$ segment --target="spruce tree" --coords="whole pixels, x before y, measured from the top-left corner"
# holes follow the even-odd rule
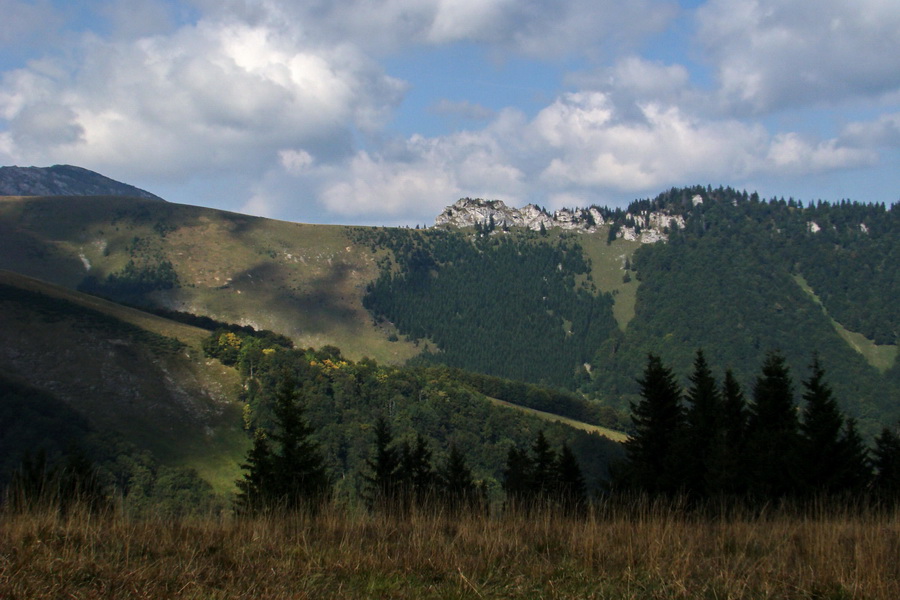
[[[869,486],[872,480],[869,453],[856,427],[856,420],[848,417],[840,441],[841,459],[837,488],[846,493],[854,493],[861,492]]]
[[[403,487],[403,493],[407,500],[422,504],[434,491],[436,476],[431,461],[432,453],[427,444],[426,439],[417,433],[414,445],[404,441],[400,449],[400,462],[397,474],[398,484]]]
[[[824,379],[825,374],[818,357],[814,356],[810,369],[810,377],[803,382],[804,389],[803,398],[805,402],[800,430],[802,434],[800,452],[800,470],[810,494],[825,494],[837,491],[841,485],[848,465],[843,464],[850,459],[845,453],[846,448],[842,441],[842,433],[844,426],[844,419],[833,396],[832,391]]]
[[[272,458],[272,476],[279,501],[286,509],[305,508],[315,508],[326,496],[331,486],[317,445],[312,439],[312,429],[305,420],[296,380],[291,372],[283,372],[275,396],[273,411],[277,426],[271,437],[278,443],[279,451]]]
[[[246,462],[241,465],[245,472],[242,479],[236,481],[239,492],[236,501],[236,511],[240,514],[249,514],[262,511],[274,505],[276,492],[273,473],[273,455],[264,430],[256,428],[254,436],[254,443],[247,456]]]
[[[721,392],[722,404],[721,427],[716,443],[717,449],[714,455],[718,462],[710,464],[709,481],[711,492],[719,495],[732,496],[745,494],[747,488],[745,450],[747,421],[747,403],[743,392],[732,370],[728,369],[725,374]]]
[[[557,477],[557,495],[561,508],[568,513],[580,514],[586,509],[588,500],[586,484],[580,467],[574,454],[566,443],[563,443],[556,463]]]
[[[790,371],[783,356],[777,352],[769,352],[764,362],[761,375],[757,378],[753,392],[754,401],[749,410],[747,436],[747,452],[749,492],[763,499],[783,497],[798,492],[798,456],[800,443],[799,426],[794,400],[794,389]]]
[[[725,448],[720,444],[723,419],[723,407],[717,384],[707,363],[702,350],[697,350],[694,362],[694,370],[690,377],[690,386],[685,396],[687,403],[685,422],[684,449],[685,463],[685,484],[687,491],[696,497],[705,497],[715,490],[710,489],[714,484],[710,480],[712,473],[722,461],[719,455],[725,452]]]
[[[391,508],[398,500],[401,487],[400,482],[401,457],[399,452],[393,445],[393,436],[390,425],[385,418],[381,417],[376,421],[373,431],[375,439],[374,455],[366,461],[370,473],[362,475],[367,483],[367,489],[364,496],[370,508]]]
[[[532,454],[531,461],[531,486],[535,493],[539,495],[541,500],[545,500],[554,494],[557,487],[557,467],[556,456],[544,434],[543,430],[540,430],[531,449]]]
[[[875,473],[873,482],[875,491],[881,499],[889,501],[893,503],[900,499],[900,437],[895,432],[888,428],[883,428],[881,433],[876,437],[872,463],[875,469]]]
[[[437,477],[439,482],[440,498],[447,510],[451,512],[474,508],[478,502],[478,488],[463,454],[456,445],[452,444],[447,458],[438,471]]]
[[[679,473],[681,469],[681,457],[677,456],[678,439],[683,430],[684,415],[681,403],[681,391],[671,370],[663,364],[658,356],[650,354],[642,378],[638,380],[641,390],[641,400],[636,404],[632,403],[631,410],[634,433],[624,445],[628,463],[625,483],[644,491],[655,493],[674,494],[682,487],[682,481]]]
[[[509,507],[526,508],[530,505],[534,494],[534,489],[531,484],[532,478],[533,463],[527,452],[514,446],[509,449],[504,473],[503,488],[506,495],[506,502]]]

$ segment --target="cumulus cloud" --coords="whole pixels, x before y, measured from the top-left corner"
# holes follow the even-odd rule
[[[851,3],[840,0],[711,0],[698,9],[699,40],[717,73],[723,101],[741,110],[759,113],[780,108],[814,103],[831,104],[855,97],[884,95],[900,90],[900,3],[887,0],[861,0]]]
[[[324,174],[322,200],[330,210],[347,216],[379,213],[408,218],[407,223],[427,220],[454,198],[473,195],[504,200],[520,205],[530,201],[557,207],[606,201],[611,197],[621,199],[623,193],[654,193],[668,186],[700,181],[735,181],[765,175],[776,176],[817,173],[872,164],[875,154],[834,139],[824,140],[808,139],[793,133],[771,135],[763,126],[732,119],[704,119],[676,106],[657,103],[640,104],[641,118],[631,118],[629,112],[618,107],[607,93],[597,92],[564,93],[530,120],[515,111],[506,111],[482,130],[431,138],[414,136],[383,154],[358,153],[346,170]]]
[[[203,20],[195,25],[182,27],[171,35],[144,37],[131,41],[108,41],[89,35],[83,40],[81,66],[70,71],[62,61],[44,61],[49,67],[32,66],[4,74],[0,112],[9,124],[5,144],[17,157],[43,163],[47,159],[123,169],[134,175],[151,172],[160,176],[184,176],[199,170],[229,169],[242,165],[275,160],[276,149],[298,145],[319,150],[322,154],[348,154],[353,129],[369,131],[379,128],[403,93],[404,84],[385,75],[379,66],[351,47],[313,48],[264,27]]]
[[[0,48],[6,47],[5,51],[14,50],[16,46],[23,44],[34,46],[39,42],[38,37],[44,38],[44,43],[52,41],[52,36],[63,24],[64,20],[61,14],[53,8],[52,4],[46,0],[40,0],[33,2],[17,0],[0,0],[0,15],[4,15],[0,22]]]
[[[873,148],[884,147],[900,148],[900,113],[884,114],[874,121],[849,123],[843,130],[840,137],[842,141],[850,145]]]
[[[686,67],[679,64],[665,64],[659,61],[651,61],[635,55],[629,55],[616,61],[612,66],[587,73],[575,73],[566,78],[569,83],[581,89],[603,90],[627,101],[674,101],[690,88],[690,76]]]
[[[305,34],[321,41],[345,40],[373,52],[392,52],[413,44],[444,45],[459,42],[483,43],[502,54],[514,53],[543,58],[589,52],[614,44],[631,45],[664,27],[676,15],[676,3],[668,0],[639,0],[623,3],[612,0],[348,0],[341,2],[290,2],[282,0],[262,0],[251,3],[241,0],[198,0],[205,11],[238,17],[247,22],[266,23],[270,26],[295,27],[312,24],[304,29]]]
[[[344,168],[320,170],[321,186],[320,200],[329,211],[348,217],[380,215],[399,223],[430,221],[448,202],[462,196],[474,195],[519,202],[526,176],[512,161],[503,147],[508,138],[497,137],[497,128],[489,128],[480,132],[466,132],[442,137],[428,138],[418,135],[397,143],[377,154],[361,151]],[[498,119],[497,127],[505,127],[504,121],[514,117],[507,116]]]
[[[869,150],[838,145],[838,140],[828,140],[814,144],[795,133],[782,133],[775,136],[769,148],[767,158],[774,171],[784,173],[797,173],[806,174],[872,164],[877,161],[877,154]]]
[[[477,196],[552,206],[615,202],[670,186],[700,182],[724,183],[835,172],[878,163],[877,149],[900,146],[899,113],[847,124],[838,136],[794,132],[755,115],[814,104],[849,102],[864,94],[886,106],[900,98],[900,58],[895,57],[900,27],[900,3],[864,0],[850,8],[837,0],[811,4],[797,0],[711,0],[696,10],[696,46],[717,78],[717,89],[699,89],[687,64],[672,62],[679,53],[648,55],[640,42],[673,22],[675,2],[656,0],[621,3],[610,0],[354,0],[343,2],[268,0],[192,0],[189,6],[164,0],[113,1],[92,5],[105,21],[100,34],[71,26],[57,50],[0,74],[0,161],[24,164],[76,163],[137,184],[149,181],[191,190],[178,200],[203,202],[262,215],[313,221],[393,224],[426,222],[457,196]],[[398,137],[390,132],[409,84],[389,76],[379,59],[427,46],[437,54],[454,46],[477,47],[499,62],[539,57],[544,73],[572,61],[591,69],[563,79],[571,94],[548,88],[541,105],[533,95],[522,107],[491,110],[495,97],[456,98],[467,86],[454,87],[453,98],[435,99],[426,111],[469,129],[443,135]],[[0,22],[0,46],[37,34],[41,14],[50,28],[66,28],[51,3],[0,0],[0,9],[20,18],[21,33]]]
[[[763,128],[734,121],[707,121],[688,115],[677,107],[652,103],[639,106],[643,117],[637,120],[623,120],[607,95],[599,92],[569,94],[560,98],[538,115],[533,124],[535,133],[558,150],[542,173],[541,178],[557,185],[599,186],[623,190],[646,190],[673,182],[727,171],[731,177],[744,176],[759,164],[758,148],[766,146],[766,134]]]
[[[311,154],[304,150],[300,149],[287,149],[279,151],[280,163],[287,172],[296,174],[304,172],[313,164],[314,160]]]

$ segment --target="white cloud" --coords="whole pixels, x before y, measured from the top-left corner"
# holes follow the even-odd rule
[[[677,107],[651,103],[640,106],[641,118],[636,120],[620,119],[619,112],[605,93],[593,92],[565,95],[541,112],[534,121],[534,132],[557,150],[542,173],[542,179],[553,185],[599,186],[621,190],[645,190],[699,177],[727,174],[729,178],[741,177],[758,167],[760,160],[757,149],[766,145],[766,133],[761,127],[746,125],[736,121],[708,121],[690,116]]]
[[[0,47],[8,46],[12,51],[16,45],[24,44],[35,46],[39,41],[39,37],[44,38],[43,42],[50,42],[46,38],[53,35],[63,23],[63,19],[48,0],[40,0],[32,2],[17,0],[0,0]]]
[[[717,72],[723,100],[741,110],[758,112],[813,103],[834,104],[850,98],[882,96],[897,91],[900,84],[900,3],[890,0],[861,0],[850,3],[840,0],[712,0],[698,9],[698,41],[705,49]]]
[[[611,66],[587,73],[575,73],[566,78],[570,84],[582,89],[602,90],[610,94],[635,101],[666,100],[673,100],[683,94],[689,88],[690,74],[685,66],[678,64],[665,64],[659,61],[651,61],[635,55],[628,55],[618,60]]]
[[[775,136],[770,146],[767,158],[776,173],[795,173],[806,174],[872,164],[877,161],[877,154],[870,150],[840,146],[836,140],[829,140],[817,143],[802,139],[797,133],[783,133]]]
[[[375,155],[361,150],[345,168],[330,168],[319,171],[322,182],[320,200],[330,212],[348,217],[359,218],[378,215],[401,223],[430,221],[446,204],[462,196],[472,195],[518,201],[523,190],[524,174],[510,162],[499,141],[489,130],[476,133],[467,132],[444,137],[428,138],[416,135]]]
[[[850,123],[845,127],[840,136],[842,141],[850,145],[873,148],[884,147],[900,147],[900,113],[884,114],[874,121]]]
[[[610,44],[632,45],[653,32],[661,30],[676,14],[675,3],[667,0],[639,0],[623,3],[612,0],[348,0],[340,2],[294,2],[283,0],[262,0],[251,3],[240,0],[197,0],[204,10],[255,24],[264,23],[271,27],[303,28],[304,35],[331,44],[337,40],[376,52],[394,52],[415,44],[442,45],[463,42],[482,43],[503,54],[513,53],[542,58],[565,55],[591,53]]]
[[[346,168],[320,172],[323,192],[319,197],[330,212],[364,220],[366,215],[389,215],[401,222],[428,222],[441,208],[462,195],[504,199],[516,205],[532,202],[557,207],[625,199],[624,194],[654,193],[669,186],[708,181],[733,183],[755,177],[814,174],[869,165],[877,158],[872,152],[837,141],[808,139],[791,132],[772,136],[763,126],[730,119],[705,119],[676,106],[657,103],[640,104],[640,118],[632,119],[603,92],[583,92],[562,95],[529,121],[516,111],[505,111],[484,129],[433,138],[414,136],[380,154],[359,153]]]
[[[185,4],[164,0],[108,1],[92,6],[106,21],[103,34],[64,31],[59,51],[0,75],[0,161],[24,164],[76,163],[137,184],[183,185],[191,194],[208,187],[207,197],[254,214],[319,221],[415,223],[431,220],[442,207],[463,195],[558,206],[617,201],[674,185],[825,174],[876,163],[878,149],[900,147],[900,112],[848,124],[837,137],[780,130],[773,117],[766,127],[749,115],[825,103],[848,105],[858,95],[871,98],[866,110],[900,99],[900,2],[865,0],[851,6],[837,0],[711,0],[697,10],[697,46],[718,78],[718,90],[702,91],[686,65],[645,54],[641,41],[672,22],[675,2],[651,0],[623,3],[606,0],[352,0],[343,2],[268,0],[191,0],[203,16],[187,22]],[[413,52],[426,45],[443,61],[453,45],[478,46],[502,68],[504,60],[538,57],[545,74],[557,57],[585,59],[592,70],[564,79],[578,91],[547,101],[528,116],[514,107],[493,111],[493,96],[466,97],[464,84],[431,103],[426,112],[469,122],[470,130],[445,135],[394,137],[390,129],[408,85],[387,75],[377,60],[390,53]],[[0,13],[21,15],[21,32],[0,21],[0,44],[36,36],[43,15],[50,31],[67,27],[48,2],[0,0]],[[520,104],[534,111],[535,95]],[[414,105],[429,92],[419,88]]]
[[[304,172],[314,163],[314,159],[310,153],[301,149],[285,149],[278,152],[281,165],[287,172],[296,174]]]
[[[322,154],[348,153],[353,128],[376,131],[401,96],[404,85],[384,75],[379,66],[351,47],[314,48],[270,29],[231,22],[203,21],[168,35],[113,42],[86,35],[80,49],[84,61],[72,72],[63,61],[44,61],[57,70],[34,66],[5,74],[0,99],[0,113],[8,122],[8,153],[38,163],[67,161],[131,175],[184,176],[200,171],[235,168],[274,161],[279,148],[301,146]]]

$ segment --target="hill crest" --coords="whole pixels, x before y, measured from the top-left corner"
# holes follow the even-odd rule
[[[129,184],[122,183],[90,170],[70,165],[55,165],[50,167],[26,167],[12,166],[0,167],[0,195],[13,196],[122,196],[163,201],[158,196]]]

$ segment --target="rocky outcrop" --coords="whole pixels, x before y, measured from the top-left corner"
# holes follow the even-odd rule
[[[68,165],[57,165],[49,167],[0,167],[0,196],[122,196],[163,201],[158,196],[133,186],[119,182],[84,168]]]
[[[518,227],[536,231],[554,228],[587,233],[597,233],[602,226],[612,226],[616,222],[612,217],[604,218],[604,210],[594,206],[587,208],[561,209],[551,213],[531,203],[520,209],[508,207],[503,201],[463,198],[444,210],[435,220],[435,227],[493,227],[493,230]],[[625,213],[623,223],[620,212],[616,238],[645,243],[652,243],[668,240],[667,232],[677,228],[685,228],[684,216],[657,211],[646,211],[637,214]],[[609,215],[611,211],[606,210],[605,214]]]
[[[463,198],[447,208],[435,219],[435,227],[469,227],[490,225],[493,221],[494,226],[499,228],[518,227],[539,231],[543,225],[544,229],[557,228],[590,232],[595,232],[599,226],[605,224],[600,210],[594,207],[586,209],[563,209],[550,213],[534,204],[530,204],[520,209],[508,207],[503,201]]]

